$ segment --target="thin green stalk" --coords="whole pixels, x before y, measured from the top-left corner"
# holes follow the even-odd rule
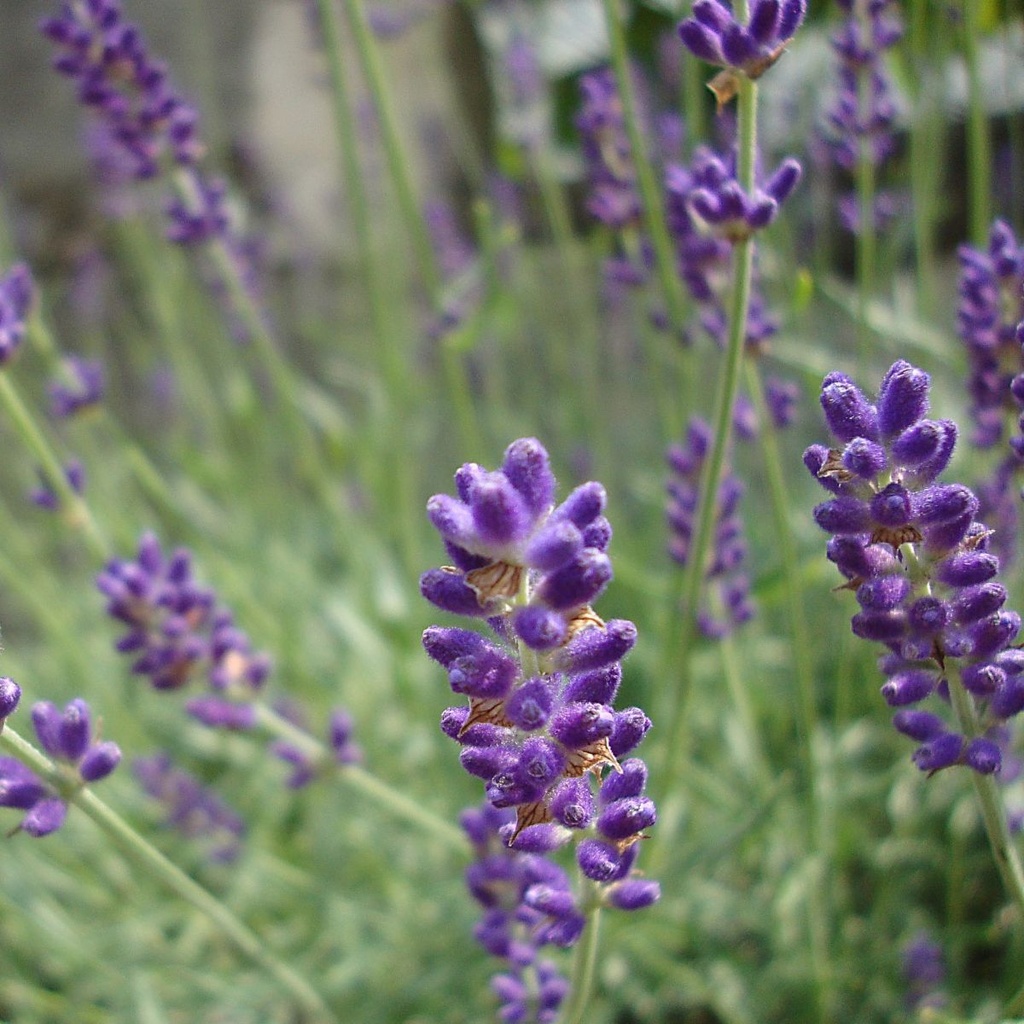
[[[40,464],[48,482],[57,494],[63,514],[73,527],[80,528],[93,553],[103,560],[107,555],[109,545],[81,495],[77,494],[68,481],[62,463],[44,432],[24,404],[7,371],[0,372],[0,402],[6,410],[18,434]]]
[[[339,768],[338,777],[342,782],[371,799],[375,806],[429,833],[451,850],[465,856],[470,852],[469,842],[459,829],[446,820],[435,814],[414,799],[395,789],[358,765],[346,765]],[[257,721],[265,730],[295,747],[314,764],[328,765],[334,763],[332,754],[324,744],[296,726],[264,704],[255,703]]]
[[[995,862],[1007,894],[1016,905],[1019,913],[1024,917],[1024,868],[1010,833],[998,785],[993,775],[969,771],[978,799],[983,821]],[[959,728],[969,741],[983,732],[970,696],[963,684],[958,670],[948,672],[949,692]],[[1015,1002],[1014,1009],[1020,1008]]]
[[[625,36],[620,20],[618,0],[602,0],[605,20],[609,37],[612,63],[630,144],[632,160],[643,205],[644,222],[652,244],[655,268],[667,308],[669,321],[674,330],[681,332],[685,324],[685,303],[681,283],[677,274],[674,248],[668,233],[661,192],[647,152],[647,143],[643,136],[639,121]]]
[[[582,935],[575,949],[570,981],[570,991],[569,1000],[560,1017],[562,1024],[582,1024],[587,1018],[587,1011],[595,978],[597,957],[599,946],[601,908],[596,904],[587,915],[587,921]]]
[[[748,673],[741,669],[735,641],[730,634],[717,641],[726,685],[742,730],[750,745],[749,762],[752,777],[758,786],[769,788],[773,777],[764,749],[755,713],[750,699]]]
[[[856,172],[856,183],[858,206],[858,229],[856,235],[856,258],[858,294],[858,319],[857,328],[858,344],[857,357],[858,375],[865,375],[870,354],[872,332],[868,324],[870,305],[874,295],[876,272],[877,246],[877,234],[875,222],[876,169],[870,149],[873,142],[869,139],[861,139],[859,157]]]
[[[411,175],[412,164],[406,152],[393,110],[392,102],[377,43],[370,26],[363,0],[343,0],[353,38],[377,117],[387,161],[399,204],[413,247],[418,268],[432,298],[436,298],[442,284],[442,278],[423,213],[417,198]]]
[[[41,753],[7,725],[0,734],[0,743],[17,756],[24,763],[56,787],[66,799],[89,817],[129,855],[163,885],[209,918],[242,953],[276,979],[314,1020],[338,1024],[338,1019],[310,983],[268,949],[261,938],[243,923],[222,903],[169,860],[87,787],[69,791],[64,774]]]
[[[663,721],[668,723],[666,746],[662,748],[661,785],[671,786],[688,747],[686,710],[692,682],[691,647],[696,634],[696,616],[715,523],[718,492],[732,431],[732,415],[737,395],[745,342],[753,263],[753,240],[748,238],[734,244],[732,266],[732,290],[729,309],[729,333],[717,387],[712,427],[712,444],[702,468],[698,492],[700,496],[686,565],[681,575],[679,593],[669,606],[676,629],[666,637],[661,676],[666,681],[678,679],[677,687],[668,689]],[[749,193],[753,190],[754,155],[756,148],[756,84],[745,78],[740,78],[738,98],[738,174],[741,187]],[[674,838],[662,830],[658,842],[667,843]]]
[[[991,178],[992,156],[988,121],[984,105],[979,63],[978,47],[982,0],[964,0],[963,26],[964,34],[964,53],[968,82],[968,144],[969,182],[969,220],[972,244],[982,249],[986,246],[991,220]]]

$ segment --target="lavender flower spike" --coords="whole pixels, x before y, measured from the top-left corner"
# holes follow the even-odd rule
[[[468,703],[446,709],[441,729],[460,744],[463,768],[484,782],[488,806],[463,821],[481,857],[466,876],[472,893],[487,909],[476,938],[508,968],[493,980],[507,1020],[554,1020],[566,983],[535,958],[535,950],[545,944],[568,946],[579,940],[587,921],[564,871],[544,858],[555,849],[575,842],[579,871],[595,882],[601,901],[631,911],[648,905],[660,895],[657,886],[631,877],[641,838],[657,819],[654,804],[644,794],[646,768],[638,758],[623,760],[638,745],[652,723],[638,707],[616,711],[614,701],[622,675],[621,661],[636,641],[636,626],[624,620],[602,621],[590,606],[612,577],[607,552],[612,530],[604,517],[605,493],[598,483],[582,484],[557,506],[548,455],[538,441],[527,437],[511,444],[498,471],[467,463],[455,475],[457,496],[434,495],[427,510],[455,565],[426,573],[420,582],[424,596],[450,612],[461,602],[468,615],[487,618],[495,638],[457,627],[430,627],[422,638],[427,653],[447,671],[452,690]]]
[[[1024,709],[1024,659],[1012,644],[1022,624],[1019,614],[1004,607],[1008,592],[998,581],[999,560],[989,549],[989,531],[977,518],[979,500],[966,486],[938,481],[949,462],[958,433],[954,422],[927,419],[929,377],[903,360],[887,371],[874,404],[843,373],[826,376],[820,397],[836,446],[812,445],[804,454],[805,465],[832,496],[813,511],[818,525],[832,534],[827,553],[856,595],[860,609],[850,622],[855,635],[886,645],[887,651],[880,663],[886,678],[881,694],[896,711],[894,726],[919,744],[912,758],[920,769],[930,773],[959,764],[985,775],[1000,769],[999,727]],[[946,725],[942,716],[914,707],[936,693],[945,694],[951,686],[963,686],[983,733],[966,736]]]

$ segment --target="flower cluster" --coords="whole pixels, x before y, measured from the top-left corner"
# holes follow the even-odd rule
[[[754,617],[749,579],[743,570],[747,549],[739,506],[744,490],[742,481],[727,471],[719,485],[714,543],[705,575],[709,585],[705,593],[707,606],[698,613],[699,626],[706,636],[720,638]],[[672,537],[669,549],[670,556],[682,566],[688,561],[694,516],[698,506],[701,470],[712,440],[711,426],[695,416],[690,422],[686,445],[672,445],[667,452],[667,459],[672,475],[667,486],[669,500],[667,514]]]
[[[166,815],[163,823],[190,839],[201,839],[207,841],[210,860],[227,864],[237,858],[246,829],[241,817],[228,807],[219,796],[204,786],[190,773],[174,766],[168,754],[162,753],[136,759],[132,765],[133,773],[145,792],[163,805]]]
[[[83,785],[100,781],[115,770],[121,759],[120,748],[113,742],[96,740],[93,733],[90,709],[84,700],[74,699],[62,711],[50,702],[37,702],[32,709],[33,726],[41,746],[62,770],[60,786],[48,785],[18,759],[0,756],[0,806],[24,811],[19,829],[37,838],[58,830],[66,820],[68,798]],[[20,697],[20,691],[10,679],[0,679],[0,722],[12,713]]]
[[[758,78],[773,65],[802,23],[806,13],[806,0],[752,0],[748,24],[739,24],[727,0],[695,0],[691,15],[678,26],[681,41],[692,54],[708,63],[741,73],[752,79]]]
[[[580,138],[587,180],[586,209],[600,222],[617,231],[639,226],[642,210],[629,138],[626,129],[622,104],[613,71],[605,67],[584,74],[579,80],[582,103],[575,122]]]
[[[849,171],[865,160],[878,167],[894,152],[895,144],[894,124],[897,110],[890,76],[885,66],[885,54],[902,36],[902,26],[892,12],[895,5],[889,0],[838,0],[840,7],[849,15],[831,41],[839,62],[837,95],[826,113],[825,140],[836,164]],[[858,201],[854,194],[841,197],[839,207],[842,224],[852,232],[860,231]],[[896,213],[893,196],[883,191],[874,197],[874,219],[880,227]]]
[[[619,761],[639,744],[651,724],[641,708],[613,709],[622,674],[620,662],[636,642],[635,625],[625,620],[601,621],[591,606],[613,575],[606,551],[612,532],[604,516],[605,490],[593,481],[576,488],[561,505],[554,505],[555,482],[545,449],[532,437],[511,443],[497,472],[467,463],[454,476],[459,497],[434,495],[427,510],[455,565],[426,572],[421,580],[422,594],[442,609],[489,620],[497,640],[458,627],[430,627],[422,638],[427,653],[447,670],[451,688],[469,703],[445,710],[441,729],[460,744],[462,767],[485,782],[488,803],[495,809],[514,809],[515,816],[495,827],[507,848],[542,855],[575,840],[577,867],[598,886],[599,900],[634,910],[658,898],[658,883],[630,878],[639,840],[656,819],[654,803],[644,795],[646,769],[639,759]],[[531,896],[531,907],[556,920],[554,941],[569,945],[580,935],[584,911],[567,887],[555,886],[557,892]]]
[[[135,560],[112,559],[97,578],[97,586],[107,599],[107,613],[128,628],[116,645],[119,652],[136,655],[131,671],[147,677],[157,690],[176,689],[186,686],[197,674],[204,674],[213,693],[194,709],[197,718],[211,719],[219,709],[229,719],[234,713],[231,708],[244,708],[246,699],[262,688],[270,669],[270,657],[254,651],[246,634],[235,625],[231,612],[217,604],[215,594],[194,580],[189,552],[182,548],[165,557],[157,538],[149,532],[141,538]]]
[[[998,581],[999,559],[988,550],[988,530],[977,520],[978,498],[964,485],[937,482],[952,456],[958,430],[952,421],[926,419],[930,377],[903,360],[896,362],[883,377],[876,404],[871,404],[850,378],[838,372],[826,376],[820,400],[837,447],[813,445],[804,453],[804,464],[833,497],[815,508],[815,521],[832,536],[827,553],[856,595],[861,610],[851,620],[857,636],[882,643],[889,649],[879,664],[887,678],[881,693],[895,709],[894,726],[919,744],[912,758],[921,770],[930,772],[962,763],[981,773],[994,773],[1001,765],[1001,751],[993,735],[964,735],[948,726],[941,715],[914,707],[933,693],[949,698],[954,687],[960,687],[982,729],[997,726],[1024,709],[1024,653],[1011,645],[1021,625],[1018,613],[1004,609],[1007,589]]]
[[[213,591],[194,580],[190,553],[183,548],[165,556],[156,537],[148,532],[142,537],[135,560],[112,559],[97,579],[97,587],[107,598],[107,613],[128,627],[116,644],[118,652],[133,655],[132,672],[147,677],[156,690],[180,690],[201,676],[206,682],[208,692],[185,701],[185,712],[208,728],[236,731],[254,730],[261,720],[259,699],[272,666],[268,654],[254,650],[248,635],[236,625],[231,611],[219,603]],[[294,727],[295,741],[280,738],[271,744],[270,752],[293,768],[287,783],[293,789],[309,783],[330,761],[342,765],[360,762],[362,754],[353,737],[353,722],[345,710],[337,709],[330,715],[323,749],[306,729],[301,710],[290,707],[273,712],[277,719]]]
[[[75,81],[80,102],[95,112],[110,126],[110,138],[132,162],[136,179],[153,178],[160,173],[162,159],[166,153],[179,165],[194,166],[205,151],[197,133],[198,115],[194,107],[184,100],[169,83],[166,66],[148,55],[146,43],[138,27],[124,18],[119,0],[80,0],[63,3],[59,15],[42,20],[40,30],[58,48],[54,69]]]
[[[35,299],[35,290],[31,273],[26,265],[19,263],[11,267],[6,274],[0,277],[0,368],[11,361],[23,343],[26,335],[26,323]]]

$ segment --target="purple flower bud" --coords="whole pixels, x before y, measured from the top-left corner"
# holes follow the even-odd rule
[[[976,587],[968,588],[961,591],[952,602],[953,617],[957,623],[964,625],[974,622],[998,611],[1006,601],[1007,591],[1003,585],[995,581],[990,581]]]
[[[1001,689],[996,692],[989,700],[989,712],[997,719],[1009,719],[1020,713],[1024,708],[1024,679],[1018,678],[1007,679]]]
[[[597,823],[598,830],[610,840],[620,841],[642,833],[644,829],[653,825],[656,820],[656,811],[654,803],[646,797],[632,797],[614,801],[606,806],[599,816]]]
[[[644,879],[628,879],[617,883],[609,888],[605,897],[608,903],[617,908],[626,911],[632,911],[646,908],[660,899],[661,893],[660,884],[656,881]]]
[[[641,796],[645,789],[647,778],[647,768],[644,762],[638,758],[632,758],[623,762],[621,766],[621,772],[611,772],[606,776],[601,785],[599,793],[599,798],[602,805],[606,805],[618,800]]]
[[[971,652],[975,658],[990,657],[1010,644],[1020,630],[1021,621],[1019,615],[1012,611],[1003,611],[972,624],[968,631],[971,642]]]
[[[581,532],[573,523],[566,520],[557,520],[542,527],[530,540],[525,550],[524,559],[526,564],[543,572],[550,572],[564,565],[578,555],[584,546]]]
[[[501,472],[489,473],[474,483],[470,497],[473,523],[483,545],[499,548],[515,543],[526,536],[534,520],[523,498]],[[455,537],[451,537],[458,543],[462,543]]]
[[[4,720],[13,714],[19,703],[21,695],[21,688],[10,677],[0,677],[0,730]]]
[[[945,732],[946,728],[945,724],[939,716],[927,711],[912,709],[904,709],[897,712],[893,717],[893,725],[898,731],[912,739],[922,742],[931,740]]]
[[[934,575],[937,581],[955,587],[965,587],[980,584],[993,578],[999,572],[999,562],[997,556],[981,551],[968,551],[964,552],[956,552],[940,562],[936,567]]]
[[[449,679],[453,691],[475,697],[493,699],[506,697],[518,675],[518,664],[514,659],[493,645],[484,644],[476,655],[468,655],[457,659],[449,666]]]
[[[27,810],[39,802],[47,793],[46,787],[34,773],[15,758],[0,756],[0,807],[7,807],[22,810]]]
[[[948,604],[933,597],[924,597],[914,602],[907,610],[907,623],[914,634],[936,635],[952,621],[952,611]]]
[[[542,728],[546,723],[554,705],[554,693],[550,681],[541,676],[524,682],[505,702],[505,713],[517,728],[528,732]]]
[[[513,769],[518,760],[516,752],[510,748],[505,746],[473,747],[468,746],[463,748],[460,754],[460,763],[467,772],[486,781],[503,772],[507,772]]]
[[[961,673],[961,679],[965,687],[969,692],[978,697],[986,697],[1002,688],[1006,680],[1006,672],[997,665],[989,663],[975,663],[964,667]]]
[[[923,527],[947,523],[966,515],[974,516],[978,510],[978,500],[968,487],[956,484],[935,485],[914,494],[913,500],[915,522]]]
[[[867,611],[891,611],[899,607],[911,590],[911,581],[903,574],[882,576],[870,579],[860,586],[857,591],[857,601]]]
[[[1002,755],[999,746],[989,739],[982,737],[976,737],[968,743],[963,755],[964,763],[980,774],[994,774],[1000,770],[1002,763]]]
[[[581,485],[572,491],[566,499],[552,513],[551,519],[556,521],[565,519],[573,523],[579,530],[584,530],[604,511],[607,499],[604,487],[598,482],[589,482]]]
[[[949,421],[939,421],[923,420],[912,425],[896,437],[891,446],[894,459],[900,465],[912,468],[935,458],[939,451],[948,429]]]
[[[857,534],[869,532],[874,524],[869,505],[865,502],[849,496],[838,496],[815,507],[813,515],[817,525],[827,532],[835,534]]]
[[[542,605],[529,605],[516,609],[513,618],[513,628],[521,640],[531,649],[542,651],[559,647],[565,640],[568,633],[568,628],[564,618],[560,613]]]
[[[905,615],[901,611],[882,612],[864,611],[853,616],[851,620],[851,627],[855,635],[863,639],[885,643],[889,643],[900,639],[906,632],[907,623]]]
[[[503,473],[522,498],[528,511],[535,517],[547,512],[553,503],[555,490],[555,479],[551,471],[547,452],[536,438],[522,438],[510,444],[505,453],[502,468]]]
[[[879,391],[878,402],[878,420],[880,432],[884,439],[890,439],[918,422],[928,410],[928,393],[931,381],[927,374],[902,359],[891,366],[883,378]]]
[[[891,483],[873,496],[870,502],[870,511],[875,520],[881,525],[892,528],[903,526],[910,522],[913,512],[913,508],[911,496],[905,488],[899,484]]]
[[[838,440],[845,444],[859,436],[873,441],[879,439],[877,412],[849,377],[839,373],[831,373],[824,380],[820,399],[829,429]]]
[[[32,836],[38,838],[48,835],[60,829],[66,819],[67,805],[60,798],[47,798],[39,801],[27,811],[21,822],[20,828]]]
[[[584,549],[573,561],[542,578],[536,590],[536,597],[553,608],[560,610],[568,610],[592,603],[604,589],[612,577],[611,561],[605,553],[592,549]]]
[[[563,703],[578,702],[588,702],[609,705],[613,703],[622,679],[622,669],[617,661],[593,671],[571,676],[562,693]]]
[[[636,626],[628,620],[616,619],[606,623],[604,628],[588,629],[582,631],[569,641],[558,655],[558,663],[561,668],[573,674],[602,667],[622,660],[635,644],[637,636]]]
[[[578,844],[576,853],[578,866],[586,877],[598,882],[610,882],[626,877],[636,857],[636,844],[632,844],[624,850],[620,850],[613,844],[595,839],[585,839]]]
[[[615,715],[610,709],[601,704],[581,702],[563,705],[552,717],[549,728],[552,736],[571,749],[580,749],[611,735],[615,722]]]
[[[565,780],[558,785],[549,802],[549,809],[557,821],[568,828],[584,828],[589,825],[595,813],[595,804],[589,783],[584,776]]]
[[[615,713],[614,727],[608,741],[614,755],[619,758],[630,752],[638,746],[653,723],[639,707],[631,707]]]
[[[511,824],[502,827],[499,834],[510,848],[524,853],[545,854],[565,846],[572,835],[556,823],[543,823],[525,828],[509,843],[515,825]]]
[[[436,606],[453,614],[474,617],[484,617],[489,614],[487,606],[482,606],[475,591],[467,584],[463,572],[445,568],[436,568],[427,571],[420,578],[420,591],[422,596]]]
[[[551,741],[541,737],[530,737],[524,742],[520,751],[519,760],[514,772],[515,777],[523,783],[538,787],[543,791],[561,774],[566,762],[565,756]]]
[[[62,716],[60,712],[52,702],[42,701],[34,704],[31,713],[34,728],[40,743],[45,751],[53,758],[63,758],[63,750],[60,733]]]
[[[120,762],[122,757],[120,749],[116,743],[109,741],[105,741],[90,748],[84,755],[79,765],[79,773],[84,782],[91,783],[99,781],[113,772]]]
[[[843,451],[842,460],[843,466],[855,475],[867,480],[872,480],[885,469],[887,462],[886,450],[878,443],[859,436],[848,443]]]
[[[91,731],[91,718],[88,706],[82,699],[76,699],[67,704],[59,725],[59,736],[60,756],[69,761],[76,762],[82,757],[89,746]]]
[[[909,669],[891,676],[881,689],[882,695],[890,706],[901,706],[920,702],[933,691],[938,681],[934,673],[923,669]]]
[[[455,627],[432,626],[425,630],[422,637],[423,646],[429,656],[447,669],[458,659],[478,652],[492,646],[479,633]]]
[[[964,737],[955,733],[943,733],[918,748],[911,757],[914,762],[921,771],[934,772],[951,766],[959,762],[964,745]]]

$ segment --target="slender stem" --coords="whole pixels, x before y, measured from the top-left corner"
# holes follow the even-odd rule
[[[48,439],[23,402],[8,373],[0,371],[0,402],[5,408],[21,438],[41,465],[47,482],[56,492],[62,509],[67,520],[72,526],[81,528],[88,543],[94,554],[101,558],[106,558],[110,547],[83,498],[73,489],[66,476],[64,467]]]
[[[993,775],[984,775],[968,769],[977,795],[984,824],[995,862],[1008,896],[1014,901],[1020,914],[1024,917],[1024,868],[1010,834],[998,785]],[[950,697],[960,729],[969,740],[978,736],[982,731],[972,700],[963,684],[958,670],[948,673]]]
[[[861,138],[860,151],[856,172],[856,180],[858,207],[858,220],[856,237],[856,254],[858,297],[858,321],[857,325],[858,345],[857,363],[859,376],[865,375],[871,346],[871,331],[868,325],[870,304],[874,294],[876,267],[877,233],[875,229],[875,208],[876,170],[871,151],[872,140]]]
[[[980,35],[981,0],[964,0],[964,52],[968,81],[968,157],[970,172],[969,196],[970,204],[969,216],[971,240],[975,246],[982,248],[986,245],[991,219],[991,144],[988,122],[985,110],[979,64],[978,40]]]
[[[587,1018],[586,1013],[592,992],[599,946],[601,909],[598,904],[589,912],[587,923],[575,950],[570,981],[570,993],[569,1000],[561,1016],[562,1024],[582,1024]]]
[[[310,983],[268,949],[260,937],[243,923],[220,901],[177,867],[137,832],[118,814],[88,788],[81,788],[69,793],[63,773],[33,746],[22,738],[8,725],[0,734],[0,744],[13,752],[22,762],[59,788],[66,799],[80,809],[156,879],[181,898],[206,915],[239,950],[276,979],[315,1020],[338,1024],[338,1019]]]
[[[358,765],[339,766],[338,777],[344,783],[373,799],[377,806],[429,833],[459,854],[468,855],[470,848],[468,841],[458,828],[432,812],[414,799],[395,789]],[[325,745],[262,703],[255,703],[257,722],[268,732],[294,746],[313,763],[319,765],[334,764],[332,753]]]
[[[679,599],[672,601],[675,629],[665,641],[662,679],[678,678],[678,685],[667,693],[668,744],[663,748],[662,785],[671,785],[688,745],[686,708],[691,687],[690,648],[696,634],[696,616],[716,518],[718,492],[732,431],[732,414],[737,394],[745,341],[753,262],[753,240],[748,238],[734,244],[728,339],[716,395],[711,448],[703,465],[698,492],[699,500],[688,558],[681,577]],[[756,84],[745,78],[740,78],[738,101],[738,168],[740,185],[747,192],[752,192],[756,131]],[[671,842],[667,828],[659,836],[661,842]]]
[[[631,155],[642,200],[645,223],[653,248],[655,268],[667,308],[669,321],[676,331],[682,331],[685,321],[685,303],[681,283],[677,273],[674,249],[668,233],[660,188],[650,161],[639,121],[626,41],[618,10],[618,0],[602,0],[611,49],[611,58],[631,149]]]
[[[424,218],[411,177],[410,169],[412,165],[404,149],[401,134],[398,129],[377,44],[370,27],[363,0],[343,0],[360,61],[378,120],[388,165],[406,227],[411,239],[419,270],[431,295],[436,296],[442,284],[442,278]]]

